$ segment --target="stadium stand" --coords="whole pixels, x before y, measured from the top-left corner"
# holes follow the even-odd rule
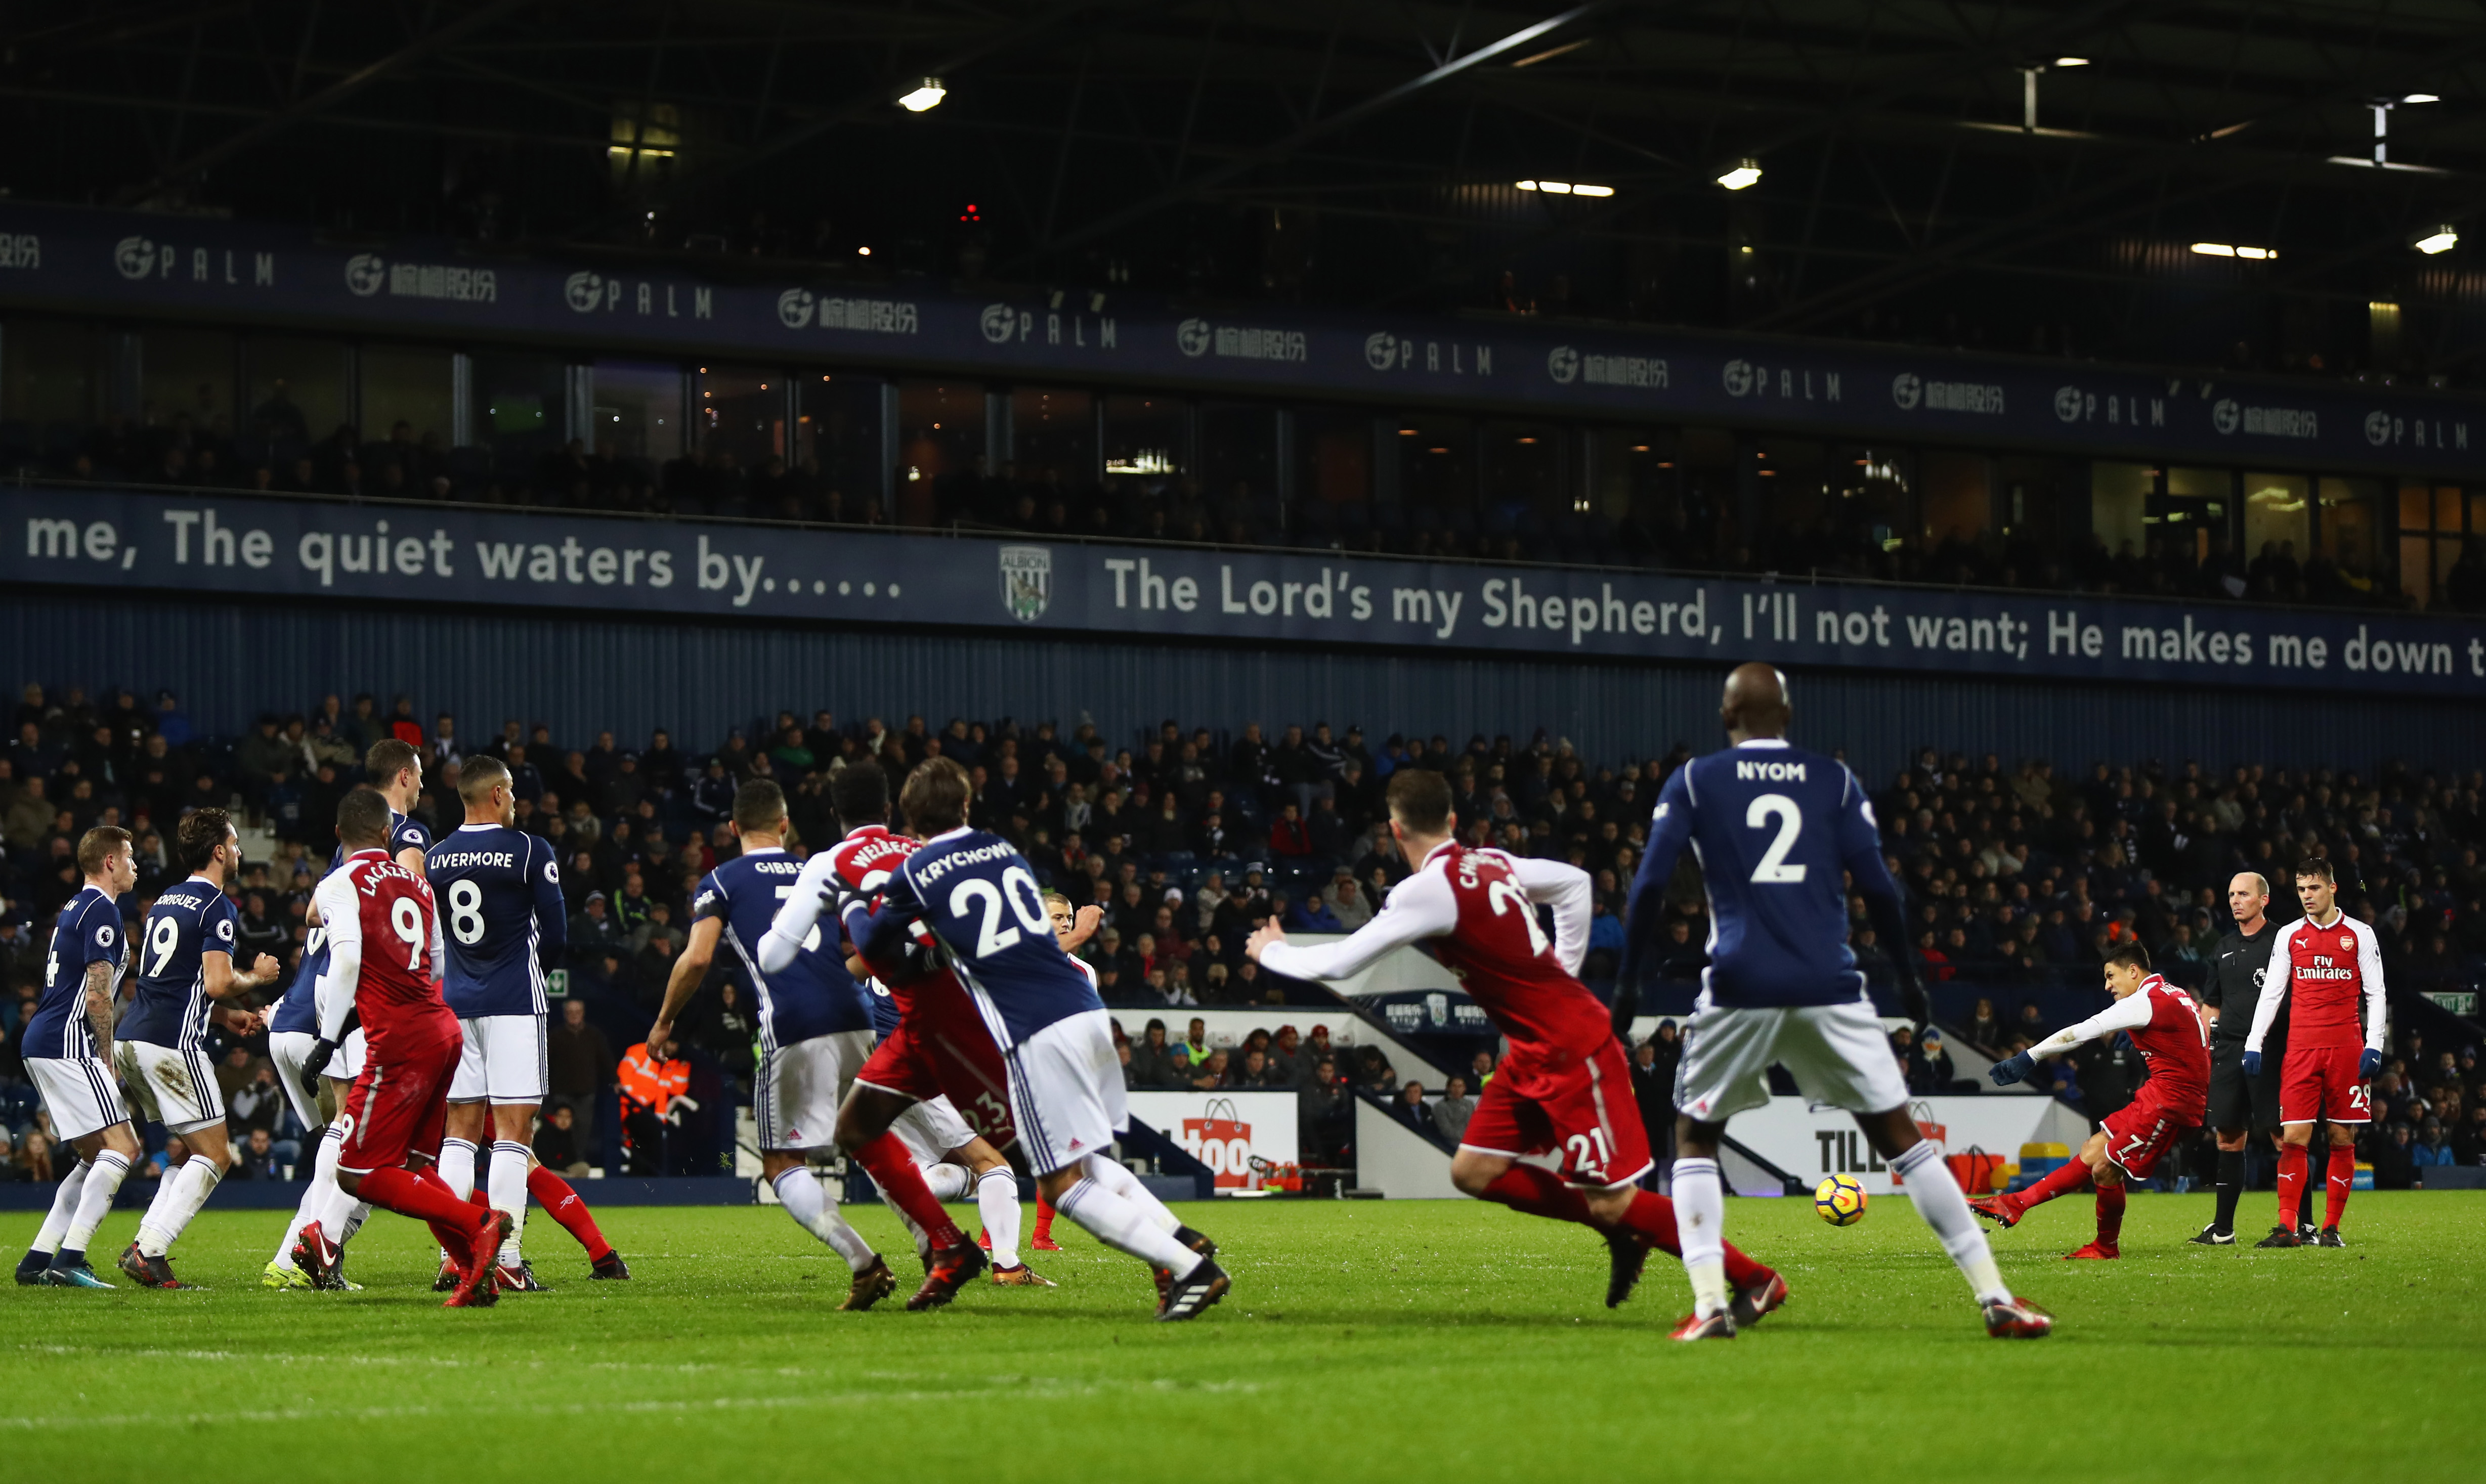
[[[572,913],[569,991],[584,1007],[555,1037],[563,1084],[587,1149],[612,1127],[613,1050],[641,1042],[685,929],[691,888],[734,843],[723,821],[735,783],[766,775],[787,785],[802,847],[835,838],[826,779],[868,757],[902,771],[936,754],[966,763],[977,782],[976,821],[1018,840],[1048,884],[1107,915],[1088,952],[1125,1029],[1134,1088],[1297,1088],[1308,1158],[1336,1159],[1350,1136],[1355,1092],[1393,1096],[1396,1075],[1372,1047],[1335,1050],[1312,1018],[1353,1015],[1326,989],[1263,976],[1240,952],[1247,924],[1276,914],[1296,931],[1344,931],[1368,918],[1405,867],[1377,825],[1383,781],[1401,766],[1443,770],[1472,838],[1581,865],[1598,883],[1588,977],[1602,990],[1613,975],[1623,900],[1658,786],[1690,754],[1598,761],[1545,734],[1369,738],[1360,728],[1164,725],[1127,740],[1044,723],[807,718],[789,711],[730,728],[714,751],[687,750],[660,731],[639,750],[507,720],[485,739],[445,715],[422,723],[410,698],[324,697],[303,713],[267,713],[240,738],[196,736],[174,696],[28,685],[0,762],[0,837],[8,847],[0,928],[0,1028],[13,1036],[30,1008],[50,917],[74,890],[73,839],[95,822],[124,822],[138,831],[142,873],[131,915],[179,876],[164,837],[187,806],[245,800],[262,839],[241,893],[243,948],[296,954],[310,890],[335,841],[326,822],[371,741],[407,735],[431,758],[423,811],[452,821],[456,758],[486,751],[512,765],[522,824],[560,845]],[[2486,1085],[2476,1063],[2473,994],[2486,975],[2486,775],[2454,776],[2385,762],[2370,773],[2094,761],[2078,770],[1928,748],[1893,779],[1868,780],[1949,1040],[1997,1058],[2102,1003],[2094,966],[2116,944],[2141,941],[2173,981],[2194,985],[2226,922],[2223,892],[2233,871],[2260,870],[2284,893],[2291,861],[2317,846],[2343,868],[2342,901],[2383,930],[2399,1039],[2374,1092],[2386,1111],[2366,1151],[2387,1184],[2428,1165],[2486,1160]],[[1688,862],[1670,892],[1659,1026],[1635,1078],[1652,1128],[1668,1123],[1674,1017],[1689,1010],[1706,934],[1697,872]],[[749,1091],[748,1003],[719,994],[683,1029],[693,1102]],[[2064,1060],[2055,1091],[2095,1117],[2119,1107],[2142,1072],[2130,1049],[2100,1045]],[[13,1051],[0,1051],[0,1121],[12,1135],[11,1178],[41,1169],[47,1140]],[[1892,1048],[1916,1092],[1965,1091],[1940,1031],[1919,1047],[1898,1032]],[[1239,1036],[1165,1034],[1191,1006],[1266,1009],[1266,1023]],[[235,1093],[261,1080],[264,1047],[219,1047]],[[1889,962],[1857,904],[1853,943],[1878,983]],[[276,1144],[296,1137],[288,1114],[237,1096]],[[675,1140],[686,1150],[716,1147],[710,1126]]]

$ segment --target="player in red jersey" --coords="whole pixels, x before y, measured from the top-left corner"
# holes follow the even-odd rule
[[[2105,1119],[2102,1128],[2084,1142],[2078,1156],[2023,1192],[1972,1199],[1971,1207],[2008,1230],[2033,1206],[2092,1184],[2096,1192],[2096,1238],[2066,1256],[2073,1259],[2116,1259],[2126,1200],[2125,1180],[2148,1178],[2163,1154],[2206,1118],[2209,1066],[2206,1030],[2192,997],[2150,971],[2147,950],[2135,943],[2111,951],[2104,962],[2104,986],[2116,1003],[2102,1012],[1994,1065],[1990,1074],[1997,1086],[2010,1086],[2032,1074],[2036,1059],[2058,1056],[2088,1041],[2128,1033],[2148,1067],[2148,1076],[2130,1103]]]
[[[445,955],[431,891],[423,874],[389,859],[390,804],[377,790],[356,787],[339,806],[337,829],[348,858],[316,891],[331,956],[328,997],[321,1004],[319,1034],[305,1065],[316,1076],[346,1034],[348,1018],[360,1016],[368,1044],[364,1062],[340,1114],[344,1142],[337,1174],[340,1196],[322,1216],[304,1225],[291,1255],[318,1288],[340,1287],[336,1267],[340,1252],[326,1223],[342,1223],[360,1200],[427,1222],[443,1249],[464,1259],[447,1306],[483,1306],[495,1302],[494,1260],[511,1226],[507,1212],[476,1209],[456,1195],[433,1168],[443,1135],[450,1081],[461,1053],[462,1033],[440,990]]]
[[[2338,1229],[2352,1188],[2355,1169],[2354,1135],[2371,1116],[2369,1081],[2380,1067],[2386,1029],[2386,993],[2378,935],[2369,924],[2345,915],[2335,904],[2336,880],[2330,863],[2317,854],[2298,863],[2294,879],[2305,916],[2278,934],[2243,1058],[2247,1077],[2259,1075],[2263,1044],[2283,1003],[2289,1003],[2290,1027],[2280,1084],[2281,1147],[2278,1182],[2281,1223],[2257,1247],[2291,1248],[2306,1245],[2293,1226],[2308,1171],[2307,1148],[2315,1120],[2330,1122],[2325,1221],[2312,1245],[2334,1248],[2346,1246]]]
[[[1590,909],[1590,879],[1569,865],[1460,845],[1448,783],[1438,772],[1403,768],[1393,774],[1386,793],[1392,834],[1418,870],[1393,890],[1382,912],[1347,939],[1313,948],[1288,945],[1275,920],[1253,932],[1245,951],[1271,973],[1311,980],[1344,980],[1397,948],[1423,942],[1500,1029],[1509,1048],[1483,1091],[1451,1165],[1451,1181],[1464,1193],[1532,1214],[1587,1224],[1605,1236],[1611,1252],[1608,1306],[1620,1305],[1637,1282],[1651,1246],[1680,1256],[1672,1201],[1635,1185],[1653,1167],[1623,1051],[1606,1007],[1575,976],[1586,949]],[[1788,1289],[1777,1274],[1728,1245],[1725,1255],[1736,1324],[1748,1326],[1783,1303]],[[1552,905],[1557,932],[1549,942],[1535,915],[1537,904]],[[1522,1161],[1523,1155],[1560,1154],[1560,1174]]]

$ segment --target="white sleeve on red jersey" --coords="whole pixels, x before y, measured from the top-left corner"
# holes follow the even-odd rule
[[[839,883],[833,850],[815,853],[805,861],[795,883],[777,910],[770,926],[758,947],[758,955],[763,973],[781,973],[794,961],[808,936],[815,929]]]
[[[2349,918],[2359,941],[2359,969],[2364,999],[2365,1048],[2378,1053],[2384,1052],[2387,1024],[2387,1000],[2379,935],[2370,924]]]
[[[344,1022],[352,1009],[360,976],[363,936],[359,900],[349,866],[331,872],[315,890],[314,900],[326,932],[330,963],[329,973],[315,983],[315,1003],[319,1036],[332,1042],[342,1041]]]
[[[430,978],[435,986],[444,986],[447,963],[445,937],[436,900],[427,881],[418,874],[427,914],[431,921],[431,968]]]
[[[1259,960],[1264,970],[1301,979],[1333,981],[1349,978],[1391,952],[1423,939],[1448,935],[1456,929],[1459,909],[1444,868],[1430,865],[1393,889],[1381,912],[1353,934],[1331,944],[1310,947],[1282,943],[1265,948]]]
[[[1594,898],[1593,880],[1587,872],[1564,862],[1537,858],[1505,857],[1532,902],[1552,906],[1555,924],[1555,953],[1563,970],[1576,977],[1586,954]]]
[[[2086,1042],[2112,1036],[2115,1031],[2135,1031],[2147,1028],[2153,1014],[2149,991],[2145,988],[2113,1003],[2107,1008],[2078,1024],[2058,1031],[2029,1049],[2031,1058],[2044,1058],[2059,1055]]]
[[[2293,983],[2293,960],[2292,938],[2305,920],[2300,918],[2277,935],[2256,1005],[2252,1025],[2246,1041],[2246,1049],[2257,1053],[2263,1049],[2264,1041],[2288,995]]]

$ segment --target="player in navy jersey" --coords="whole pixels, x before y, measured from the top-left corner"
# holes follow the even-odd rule
[[[439,1173],[461,1198],[474,1195],[477,1151],[488,1120],[493,1140],[486,1181],[489,1206],[511,1216],[511,1233],[498,1259],[495,1280],[505,1292],[542,1289],[523,1256],[522,1233],[530,1193],[587,1245],[596,1278],[627,1276],[570,1186],[536,1163],[531,1146],[537,1113],[548,1093],[548,970],[558,963],[566,944],[566,910],[553,847],[542,838],[514,829],[514,797],[507,765],[487,756],[467,762],[458,783],[466,821],[427,852],[427,872],[443,919],[447,961],[443,997],[460,1022],[463,1052],[450,1089]],[[456,1285],[455,1260],[445,1251],[438,1288]]]
[[[867,1240],[851,1226],[808,1165],[812,1151],[835,1148],[839,1108],[874,1043],[872,996],[847,973],[836,940],[815,929],[778,968],[763,968],[760,948],[803,868],[783,847],[789,828],[784,792],[776,783],[754,779],[734,795],[731,827],[742,843],[742,853],[722,863],[698,884],[689,941],[677,960],[648,1045],[671,1039],[675,1023],[706,976],[721,942],[730,945],[756,992],[760,1026],[760,1062],[755,1079],[755,1113],[763,1171],[789,1216],[848,1262],[852,1283],[841,1310],[866,1310],[897,1288],[896,1277]]]
[[[120,1257],[120,1268],[144,1287],[184,1287],[169,1266],[169,1250],[232,1166],[224,1102],[207,1041],[211,1023],[239,1037],[258,1033],[262,1020],[242,1004],[245,997],[277,981],[283,970],[275,958],[260,954],[248,973],[236,972],[233,959],[238,914],[226,891],[242,863],[237,836],[224,810],[198,809],[182,818],[175,834],[179,857],[192,874],[155,898],[137,942],[132,1003],[118,1028],[116,1065],[140,1110],[184,1140],[190,1158],[166,1171],[135,1239]]]
[[[17,1283],[94,1288],[115,1286],[93,1274],[86,1249],[140,1149],[113,1074],[114,1002],[125,955],[118,897],[135,887],[136,868],[130,835],[118,827],[98,826],[83,835],[75,852],[83,885],[62,909],[52,933],[39,1005],[20,1030],[20,1054],[49,1113],[55,1135],[75,1150],[80,1162],[63,1180],[34,1244],[15,1271]]]
[[[1723,1253],[1724,1199],[1716,1150],[1731,1114],[1768,1104],[1768,1068],[1782,1063],[1809,1098],[1847,1109],[1968,1279],[1994,1337],[2043,1337],[2052,1317],[2009,1292],[1938,1143],[1923,1140],[1907,1111],[1908,1092],[1847,942],[1846,880],[1864,899],[1898,962],[1903,1002],[1920,1024],[1927,1017],[1906,944],[1899,895],[1882,858],[1877,826],[1861,785],[1837,760],[1793,748],[1784,740],[1791,711],[1783,676],[1767,664],[1746,664],[1726,682],[1721,717],[1734,747],[1686,763],[1663,786],[1628,905],[1617,1023],[1630,1013],[1640,967],[1653,959],[1667,885],[1687,843],[1699,862],[1709,903],[1709,966],[1686,1035],[1674,1099],[1679,1114],[1672,1193],[1697,1308],[1683,1338],[1733,1336]]]
[[[421,795],[423,783],[422,755],[414,746],[392,737],[373,744],[364,761],[367,781],[388,802],[390,816],[387,848],[393,861],[421,875],[426,868],[424,857],[431,842],[429,830],[410,815]],[[332,860],[332,869],[344,864],[346,853],[342,843]]]
[[[1121,1071],[1102,1000],[1056,939],[1031,867],[1009,842],[965,823],[973,783],[957,763],[936,756],[915,769],[901,788],[900,809],[923,846],[900,861],[884,887],[886,908],[848,917],[849,932],[863,956],[878,964],[919,921],[936,935],[943,955],[977,1005],[1005,1060],[1017,1138],[1048,1200],[1103,1243],[1150,1264],[1160,1282],[1159,1321],[1194,1319],[1229,1290],[1230,1278],[1213,1257],[1215,1245],[1202,1236],[1189,1246],[1124,1188],[1137,1185],[1107,1152],[1128,1123]]]

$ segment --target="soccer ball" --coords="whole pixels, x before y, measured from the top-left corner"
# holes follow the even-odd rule
[[[1839,1174],[1824,1179],[1816,1188],[1813,1195],[1816,1212],[1824,1222],[1835,1226],[1848,1226],[1860,1222],[1865,1215],[1867,1196],[1861,1184],[1848,1175]]]

